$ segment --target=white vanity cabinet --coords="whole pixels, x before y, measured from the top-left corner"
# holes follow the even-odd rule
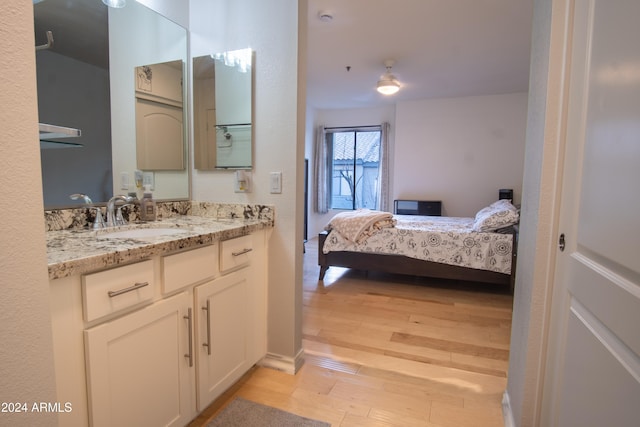
[[[220,242],[220,268],[222,276],[201,285],[195,287],[196,315],[197,381],[198,385],[197,406],[199,411],[204,409],[266,354],[266,289],[262,284],[265,279],[263,243],[256,241],[262,234],[244,236]]]
[[[58,398],[62,403],[70,402],[74,410],[59,415],[59,426],[135,426],[186,425],[266,354],[266,231],[260,230],[249,235],[150,259],[89,274],[71,276],[51,281],[51,301],[55,366]]]
[[[88,398],[90,405],[91,426],[185,426],[192,418],[193,350],[190,336],[193,320],[189,292],[183,292],[117,319],[86,330],[85,335]]]
[[[193,319],[190,293],[184,292],[178,295],[153,302],[143,308],[85,329],[84,334],[88,400],[91,425],[95,427],[132,425],[141,426],[184,426],[192,417],[192,374],[193,358],[192,337]],[[146,302],[152,302],[157,290],[153,259],[82,276],[83,313],[85,322],[99,321],[106,316]],[[193,250],[194,258],[217,254],[211,246]]]

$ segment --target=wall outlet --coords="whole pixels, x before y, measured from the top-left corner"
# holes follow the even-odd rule
[[[237,193],[246,193],[251,191],[251,175],[250,171],[240,170],[235,171],[235,176],[234,191]]]
[[[154,190],[155,183],[154,180],[154,173],[152,172],[143,172],[143,188],[144,188],[149,185],[150,190]]]
[[[143,172],[140,170],[136,170],[135,169],[134,174],[135,185],[137,189],[142,189],[143,187]]]
[[[128,172],[121,172],[120,178],[121,184],[121,189],[124,190],[128,190],[129,188],[129,176]]]

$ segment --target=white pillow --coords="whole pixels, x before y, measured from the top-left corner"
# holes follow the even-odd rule
[[[497,209],[506,209],[517,210],[517,208],[512,204],[510,200],[506,199],[501,199],[497,201],[492,203],[489,207]]]
[[[492,231],[511,225],[518,223],[519,217],[517,209],[506,199],[501,199],[482,209],[476,214],[473,229],[475,231],[483,232]]]

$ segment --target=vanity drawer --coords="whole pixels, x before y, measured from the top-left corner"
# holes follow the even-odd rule
[[[83,308],[84,318],[88,322],[125,309],[153,299],[154,293],[154,276],[153,263],[151,259],[133,264],[82,276]]]
[[[253,243],[251,235],[244,236],[223,241],[220,244],[220,268],[221,272],[225,272],[237,268],[250,264],[253,248],[252,243]]]
[[[163,273],[163,278],[162,291],[166,294],[180,289],[192,284],[217,276],[217,267],[218,257],[217,246],[216,244],[162,257]]]

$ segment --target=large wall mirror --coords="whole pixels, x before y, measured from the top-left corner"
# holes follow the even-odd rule
[[[81,137],[61,140],[75,144],[41,144],[43,187],[45,208],[72,206],[77,203],[69,198],[70,193],[85,193],[96,203],[106,202],[113,194],[141,193],[142,188],[136,185],[135,171],[140,169],[153,188],[155,199],[187,199],[189,195],[189,173],[187,165],[187,110],[184,68],[187,60],[187,30],[136,1],[130,1],[121,9],[108,8],[100,0],[43,0],[34,4],[39,122],[80,129]],[[170,159],[178,163],[158,166],[138,161],[136,114],[138,100],[146,88],[148,93],[146,101],[159,102],[171,107],[174,124],[161,123],[172,132]],[[136,81],[140,69],[150,69],[152,78],[145,87]],[[158,146],[148,146],[145,150],[152,154],[167,150]],[[47,42],[47,30],[52,32],[53,44]]]
[[[195,168],[200,170],[221,169],[252,169],[252,152],[253,82],[255,54],[251,49],[242,49],[218,54],[193,57],[193,108],[194,130],[194,154]]]

